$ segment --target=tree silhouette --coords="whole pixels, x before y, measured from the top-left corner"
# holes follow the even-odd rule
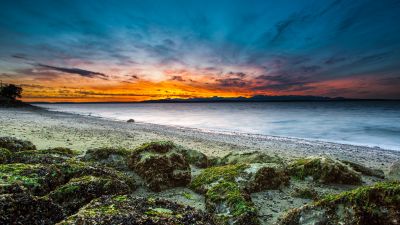
[[[1,96],[8,99],[12,100],[16,100],[17,96],[19,98],[23,97],[21,96],[22,92],[22,88],[17,86],[13,84],[9,84],[1,88],[0,92],[0,96]]]

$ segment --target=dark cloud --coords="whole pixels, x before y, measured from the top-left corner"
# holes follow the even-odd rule
[[[77,68],[68,68],[51,66],[43,64],[36,64],[36,66],[62,72],[74,74],[77,74],[84,77],[93,78],[107,79],[108,76],[102,73],[85,70]]]
[[[326,60],[325,61],[324,63],[328,65],[332,65],[342,62],[346,60],[346,57],[337,56],[333,56],[331,57]]]
[[[172,80],[177,81],[181,81],[181,82],[185,81],[182,76],[173,76],[169,79]]]
[[[221,79],[216,79],[216,82],[217,80],[219,86],[226,87],[240,87],[240,88],[248,86],[248,83],[242,79],[240,78],[225,78]]]

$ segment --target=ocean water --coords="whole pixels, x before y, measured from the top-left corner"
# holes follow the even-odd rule
[[[235,132],[301,138],[376,147],[380,147],[385,149],[400,150],[400,102],[371,101],[367,102],[350,102],[276,102],[254,103],[129,103],[87,104],[38,104],[38,106],[44,107],[50,110],[68,112],[125,121],[132,118],[139,122],[203,129],[216,132]]]

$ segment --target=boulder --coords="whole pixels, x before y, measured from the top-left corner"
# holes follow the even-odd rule
[[[328,158],[322,157],[309,157],[296,160],[289,165],[289,171],[291,175],[301,179],[305,179],[306,177],[310,177],[314,180],[324,184],[345,184],[358,185],[362,183],[360,174],[355,171],[347,165],[339,161]]]
[[[361,187],[353,190],[336,195],[330,195],[317,202],[299,208],[293,209],[288,212],[279,220],[278,224],[285,225],[320,224],[358,224],[363,225],[398,224],[400,217],[400,182],[383,182],[377,183],[372,186]]]
[[[78,154],[69,149],[65,148],[52,148],[54,149],[40,150],[33,150],[16,152],[13,156],[9,161],[12,163],[24,163],[35,164],[39,163],[44,164],[49,164],[62,163],[73,157],[77,155]]]
[[[257,211],[254,206],[249,197],[250,193],[270,189],[275,189],[288,184],[289,178],[284,169],[279,165],[271,163],[254,163],[252,164],[240,164],[212,167],[205,169],[197,176],[193,180],[190,186],[196,191],[205,195],[206,207],[209,212],[216,214],[220,224],[250,225],[259,223],[257,216]]]
[[[284,163],[283,159],[275,155],[273,156],[267,154],[262,152],[256,151],[252,151],[254,152],[232,152],[221,158],[214,158],[211,164],[216,166],[219,165],[240,164],[262,163],[271,163],[282,164]]]
[[[391,180],[395,180],[400,181],[400,160],[396,160],[398,161],[393,162],[389,168],[388,174],[388,178]]]
[[[21,192],[23,191],[27,191],[35,195],[43,195],[56,187],[64,182],[65,178],[59,168],[53,165],[35,164],[29,164],[16,163],[12,164],[0,164],[0,194]]]
[[[94,200],[84,207],[80,209],[78,213],[69,217],[58,224],[66,225],[71,224],[96,224],[111,225],[115,224],[136,225],[151,225],[149,224],[168,225],[184,224],[191,225],[212,225],[216,224],[213,220],[212,216],[206,213],[194,209],[188,206],[184,206],[167,200],[150,198],[139,198],[129,195],[118,195],[116,196],[104,196]]]
[[[61,171],[64,177],[68,180],[84,176],[94,176],[98,177],[115,179],[120,180],[124,182],[129,186],[132,191],[136,190],[136,184],[134,176],[130,173],[126,172],[122,172],[110,167],[99,166],[91,163],[86,162],[82,162],[75,159],[72,159],[65,162],[66,163],[57,164],[57,166]]]
[[[91,149],[87,150],[85,154],[82,158],[83,161],[86,161],[95,162],[101,165],[104,165],[109,167],[113,167],[120,170],[128,170],[127,159],[130,153],[131,152],[127,150],[122,148],[115,148],[101,147],[103,148],[99,148]]]
[[[0,146],[0,164],[7,163],[9,160],[12,154],[11,151],[7,150],[9,149],[1,148]]]
[[[183,154],[176,150],[175,145],[171,142],[166,142],[162,141],[160,142],[152,142],[144,144],[133,151],[129,159],[129,167],[134,170],[137,174],[143,178],[150,189],[154,191],[161,191],[173,187],[186,186],[191,181],[191,172],[189,164]]]
[[[128,119],[127,122],[130,123],[134,123],[136,121],[133,119]]]
[[[36,150],[36,146],[31,143],[30,141],[26,141],[22,140],[12,137],[0,137],[0,146],[1,148],[5,148],[13,152],[28,150]]]
[[[92,199],[100,197],[103,195],[115,195],[126,194],[131,191],[129,186],[121,180],[91,176],[82,176],[84,177],[74,178],[64,185],[60,186],[56,189],[48,194],[48,197],[61,206],[68,216],[75,212],[80,208],[91,201]]]
[[[289,177],[284,168],[279,165],[271,163],[255,163],[251,164],[240,164],[220,166],[207,168],[201,171],[202,172],[191,181],[191,188],[200,193],[205,193],[214,185],[221,181],[226,181],[235,182],[242,189],[251,193],[271,189],[277,189],[288,184],[289,182]]]
[[[367,176],[372,176],[383,179],[385,178],[385,176],[383,171],[379,169],[375,169],[369,168],[361,164],[349,161],[343,160],[341,160],[344,164],[349,165],[351,168],[360,173]]]
[[[177,152],[181,153],[185,158],[188,163],[195,166],[199,168],[205,168],[209,166],[210,164],[207,156],[204,154],[196,150],[184,148],[180,146],[176,146],[175,149],[176,147]]]
[[[19,193],[17,194],[4,194],[0,195],[0,224],[24,224],[41,225],[54,224],[62,220],[64,216],[62,209],[56,204],[55,204],[50,200],[45,198],[37,197],[31,195],[26,193]]]

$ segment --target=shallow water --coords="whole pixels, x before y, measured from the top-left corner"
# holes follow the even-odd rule
[[[119,120],[135,119],[135,121],[140,122],[204,129],[212,131],[237,132],[300,138],[322,140],[335,142],[369,146],[376,146],[387,149],[400,150],[400,102],[369,101],[371,102],[276,102],[254,103],[133,103],[83,104],[37,104],[40,106],[57,111],[71,112],[86,115],[90,115]]]

